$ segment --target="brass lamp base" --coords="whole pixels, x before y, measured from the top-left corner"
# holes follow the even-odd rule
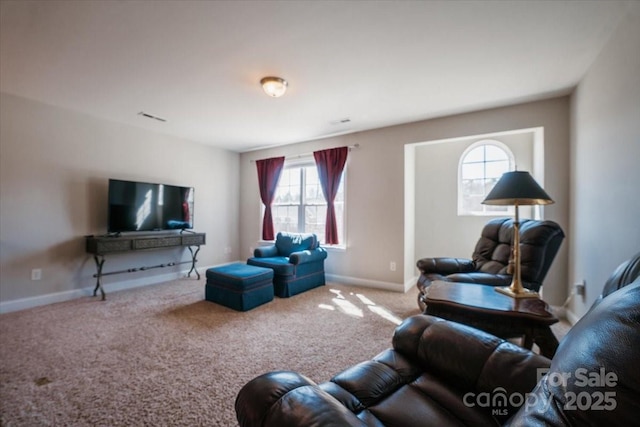
[[[535,292],[521,286],[519,287],[512,285],[508,287],[495,287],[494,289],[498,292],[508,296],[512,298],[518,299],[529,298],[539,298],[539,293]]]

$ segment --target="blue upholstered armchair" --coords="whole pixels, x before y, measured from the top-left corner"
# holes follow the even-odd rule
[[[261,267],[270,268],[275,272],[273,282],[275,295],[285,298],[325,284],[324,262],[328,253],[320,246],[316,234],[299,234],[278,232],[274,245],[264,246],[256,248],[254,252],[254,257],[247,260],[247,264]]]

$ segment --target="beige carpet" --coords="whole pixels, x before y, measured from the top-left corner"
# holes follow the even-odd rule
[[[343,286],[328,285],[288,299],[279,299],[248,312],[240,313],[204,300],[204,281],[181,280],[174,282],[108,294],[105,302],[89,297],[0,316],[0,425],[5,426],[65,425],[70,426],[196,426],[237,426],[233,404],[240,387],[257,375],[271,370],[290,369],[299,371],[316,381],[325,381],[344,368],[369,358],[388,347],[395,327],[394,316],[400,319],[418,313],[414,295]]]
[[[318,382],[325,381],[343,369],[369,358],[388,347],[397,322],[418,312],[414,292],[405,294],[330,284],[288,299],[279,299],[248,312],[240,313],[204,300],[204,281],[180,280],[173,282],[109,294],[105,302],[89,297],[0,316],[0,426],[237,426],[233,405],[239,389],[249,380],[266,371],[285,369],[298,371]]]

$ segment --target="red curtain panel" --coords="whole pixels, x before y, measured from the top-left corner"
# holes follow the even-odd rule
[[[339,244],[334,203],[348,154],[348,146],[319,151],[314,152],[314,156],[323,193],[327,201],[327,210],[325,234],[325,244]]]
[[[260,194],[261,199],[265,207],[265,211],[263,219],[262,236],[262,240],[274,240],[274,231],[271,206],[274,198],[277,185],[284,165],[285,157],[278,157],[276,158],[263,159],[256,161]]]

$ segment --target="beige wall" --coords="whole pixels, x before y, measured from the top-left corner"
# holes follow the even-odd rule
[[[184,140],[98,119],[74,112],[2,93],[0,101],[0,309],[16,309],[16,299],[29,306],[82,295],[93,286],[94,261],[84,251],[84,235],[106,233],[106,216],[107,178],[128,179],[191,186],[195,187],[195,230],[207,233],[208,244],[200,251],[199,266],[207,266],[237,259],[239,193],[238,170],[238,154],[201,145]],[[188,250],[168,250],[133,256],[107,257],[105,271],[165,263],[177,257],[189,259]],[[178,274],[178,267],[158,269],[139,273],[108,276],[105,280],[107,290],[160,280],[172,272]],[[32,268],[42,268],[42,281],[31,281]],[[224,253],[230,246],[232,254]]]
[[[404,145],[426,141],[541,126],[545,128],[546,189],[559,202],[547,209],[545,216],[566,227],[568,211],[568,101],[566,97],[420,122],[238,155],[167,136],[109,122],[10,95],[2,94],[2,111],[0,209],[1,263],[0,304],[33,297],[56,295],[86,294],[93,284],[94,261],[84,253],[83,235],[104,233],[106,226],[106,182],[109,177],[196,186],[196,230],[208,232],[208,242],[199,257],[201,267],[246,258],[258,243],[260,232],[260,206],[254,160],[275,155],[293,156],[320,148],[359,144],[348,160],[347,217],[348,247],[346,251],[332,251],[327,266],[328,273],[347,282],[400,290],[413,284],[415,277],[415,255],[405,256],[404,190]],[[140,273],[112,276],[106,278],[107,290],[165,278],[167,268]],[[108,270],[132,266],[152,265],[177,253],[154,252],[135,257],[113,257],[107,261]],[[547,281],[566,283],[566,255],[562,250]],[[417,192],[438,192],[439,183],[414,182]],[[43,281],[30,281],[31,268],[43,268]],[[388,268],[391,260],[398,264],[395,273]],[[417,222],[430,222],[431,218],[416,218]],[[550,295],[553,303],[563,297]],[[470,238],[471,246],[478,236],[474,234]],[[223,253],[226,247],[232,248],[231,254]]]
[[[360,144],[350,153],[347,175],[347,219],[348,249],[343,252],[330,252],[326,265],[327,272],[347,282],[379,286],[401,291],[414,280],[414,269],[407,267],[415,264],[414,254],[405,255],[405,145],[433,140],[544,126],[545,189],[557,202],[545,209],[545,217],[556,221],[566,230],[568,226],[569,200],[569,97],[562,97],[548,100],[424,121],[282,147],[242,154],[240,161],[241,209],[240,256],[249,257],[251,248],[256,246],[260,235],[260,206],[255,165],[251,160],[281,155],[292,156],[322,148]],[[567,280],[567,247],[563,246],[547,279],[553,290],[545,291],[551,303],[558,304],[564,300]],[[437,198],[442,190],[440,182],[415,183],[415,192],[427,192]],[[398,267],[395,273],[389,270],[390,261],[395,261]],[[431,222],[432,218],[415,218],[415,222]],[[475,234],[469,240],[476,241],[479,235]]]
[[[579,85],[572,98],[572,181],[571,186],[572,200],[570,221],[572,225],[570,242],[571,252],[570,282],[586,279],[586,297],[576,297],[569,306],[574,318],[582,316],[601,292],[604,282],[618,265],[640,251],[640,126],[640,4],[636,4],[614,34]]]

